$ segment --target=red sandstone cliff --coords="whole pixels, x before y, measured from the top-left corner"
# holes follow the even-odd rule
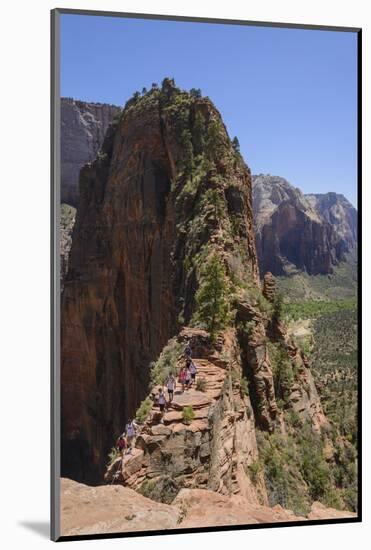
[[[83,480],[87,461],[92,472],[99,471],[114,434],[121,430],[123,420],[134,413],[138,404],[147,392],[150,362],[156,358],[167,340],[177,332],[179,314],[187,324],[192,316],[197,279],[196,267],[185,268],[211,239],[216,243],[221,237],[217,220],[212,219],[212,211],[203,214],[208,222],[199,227],[194,224],[200,199],[208,189],[214,189],[227,208],[240,220],[239,241],[244,252],[245,263],[239,267],[240,272],[249,268],[253,279],[257,280],[257,264],[252,226],[250,173],[242,162],[236,162],[232,147],[218,112],[209,100],[192,98],[170,84],[161,91],[153,90],[144,98],[126,108],[119,122],[110,128],[97,159],[82,170],[80,177],[80,200],[62,303],[62,462],[64,471]],[[187,155],[187,141],[207,136],[208,127],[215,130],[214,146],[229,153],[198,166],[199,176],[191,181],[187,175],[188,164],[195,161],[192,151]],[[195,120],[202,121],[204,128],[199,131],[195,127]],[[231,262],[237,256],[230,253]]]

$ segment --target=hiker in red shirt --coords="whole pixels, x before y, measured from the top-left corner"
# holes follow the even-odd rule
[[[122,434],[118,439],[116,443],[116,447],[119,451],[123,459],[125,452],[127,448],[127,444],[125,436]]]
[[[184,391],[186,380],[186,375],[187,375],[185,367],[181,367],[178,378],[179,383],[181,384],[182,392],[183,394],[184,392]]]

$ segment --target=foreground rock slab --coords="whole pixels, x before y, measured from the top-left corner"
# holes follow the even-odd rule
[[[177,507],[155,502],[141,495],[130,489],[118,485],[93,487],[80,484],[68,479],[61,479],[61,532],[63,536],[67,536],[106,533],[116,533],[148,530],[169,529],[176,528],[180,519],[181,510]]]
[[[68,479],[61,479],[61,531],[63,536],[109,533],[195,528],[215,526],[242,525],[296,521],[304,521],[308,519],[329,519],[355,517],[354,513],[339,511],[325,506],[318,502],[314,502],[307,518],[298,516],[278,505],[271,507],[253,504],[239,495],[227,496],[212,491],[200,489],[182,489],[170,505],[159,503],[143,496],[131,489],[118,485],[110,485],[95,487],[87,486]]]

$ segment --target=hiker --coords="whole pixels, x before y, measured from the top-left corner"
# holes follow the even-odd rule
[[[116,442],[116,447],[119,451],[121,455],[122,459],[124,457],[127,446],[127,442],[123,433],[118,439]]]
[[[190,386],[191,386],[195,383],[196,377],[197,369],[193,361],[191,359],[188,366],[189,373],[190,371],[191,379]]]
[[[186,365],[185,372],[185,384],[186,390],[188,390],[191,384],[192,377],[191,375],[190,368],[187,366]]]
[[[173,399],[174,393],[176,386],[176,380],[171,371],[168,376],[165,383],[168,393],[169,399],[169,403],[171,403]]]
[[[159,388],[158,401],[161,415],[161,419],[160,422],[163,423],[163,417],[162,419],[166,406],[166,398],[162,388]]]
[[[128,449],[127,454],[131,454],[132,452],[132,444],[134,439],[136,435],[136,429],[137,427],[135,423],[132,419],[129,419],[125,429],[126,433],[127,443]]]
[[[184,355],[187,357],[185,358],[190,358],[192,354],[192,352],[189,342],[188,342],[184,350]]]
[[[181,385],[182,391],[183,394],[184,392],[186,380],[186,368],[182,366],[179,372],[178,380]]]

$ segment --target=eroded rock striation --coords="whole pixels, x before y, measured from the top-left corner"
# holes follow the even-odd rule
[[[311,275],[331,273],[335,265],[343,258],[344,250],[339,236],[332,225],[329,215],[326,219],[319,210],[315,208],[312,201],[281,177],[261,174],[253,177],[253,197],[254,219],[256,234],[256,243],[261,274],[270,271],[275,275],[282,275],[289,274],[298,269],[305,271]]]
[[[87,102],[66,98],[61,98],[61,202],[77,207],[79,193],[78,184],[80,170],[85,163],[93,160],[96,156],[103,141],[107,129],[112,120],[121,111],[120,107],[108,104]]]

